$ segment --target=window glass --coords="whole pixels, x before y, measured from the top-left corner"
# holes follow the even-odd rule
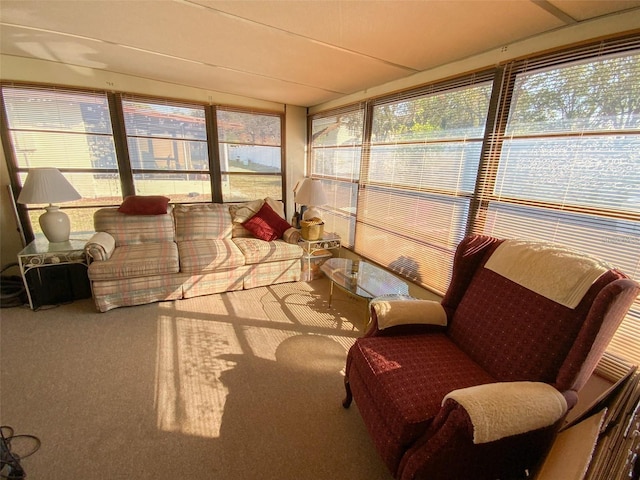
[[[217,108],[216,115],[218,138],[220,170],[222,174],[221,190],[223,202],[237,202],[269,197],[282,200],[284,187],[282,173],[283,169],[282,134],[282,119],[281,115],[253,112],[244,112]]]
[[[342,246],[353,247],[355,243],[355,225],[358,196],[358,181],[360,177],[360,168],[364,122],[364,105],[357,105],[332,115],[313,118],[311,122],[312,137],[310,158],[311,176],[321,179],[324,191],[329,201],[327,205],[317,207],[322,213],[322,219],[325,224],[325,231],[337,233],[341,238]]]
[[[279,200],[283,189],[281,176],[240,175],[222,175],[222,191],[225,202],[242,202],[269,197]]]
[[[485,81],[474,83],[471,79],[466,86],[441,87],[437,92],[418,94],[413,98],[403,97],[393,102],[387,101],[373,106],[370,151],[368,163],[361,171],[361,192],[358,205],[355,250],[411,280],[443,293],[448,285],[455,248],[465,235],[471,197],[475,187],[491,93],[491,82]]]
[[[122,198],[107,95],[99,92],[83,92],[52,88],[3,85],[2,91],[7,119],[7,129],[13,149],[19,181],[22,186],[30,169],[40,167],[57,167],[83,197],[79,200],[59,205],[70,216],[72,234],[93,230],[92,206],[118,205]],[[44,205],[27,205],[28,215],[31,220],[31,231],[37,235],[42,233],[37,219],[43,212]]]
[[[518,237],[557,242],[602,259],[636,279],[640,279],[640,111],[637,106],[640,95],[640,51],[605,57],[601,56],[575,63],[535,69],[530,65],[516,70],[511,105],[503,138],[489,156],[499,158],[498,164],[489,162],[483,176],[487,181],[486,195],[481,198],[482,207],[474,225],[476,231],[503,237]],[[640,361],[640,300],[637,300],[608,349],[635,362]]]
[[[122,101],[130,162],[136,195],[164,195],[170,197],[172,202],[208,202],[212,200],[205,112],[204,107],[158,101],[134,99],[126,99]]]

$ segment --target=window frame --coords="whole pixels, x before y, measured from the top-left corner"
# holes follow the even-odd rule
[[[640,52],[640,35],[634,33],[618,37],[586,42],[580,45],[560,48],[552,52],[546,52],[497,65],[493,70],[493,85],[477,176],[467,219],[465,234],[485,233],[485,225],[490,206],[494,200],[493,193],[498,177],[498,171],[512,100],[514,82],[518,73],[524,70],[549,69],[613,54],[623,55],[627,52]],[[370,98],[363,101],[368,112],[367,123],[363,130],[363,152],[358,176],[362,179],[366,169],[371,147],[371,110],[377,103],[403,97],[408,98],[418,95],[442,82],[435,83],[410,89],[406,91]],[[592,215],[597,214],[604,218],[616,218],[640,223],[640,213],[634,212],[625,213],[612,209],[579,205],[562,205],[555,209],[559,211],[586,211]],[[632,318],[640,318],[640,300],[639,298],[618,331],[628,340],[621,339],[621,345],[630,340],[640,350],[640,325],[634,329]],[[553,210],[555,202],[529,201],[525,199],[512,198],[507,201],[514,205],[544,206]],[[354,246],[342,245],[371,261],[358,247],[358,237],[365,232],[356,225]],[[331,115],[340,108],[315,112],[309,116],[309,125],[317,118]],[[442,291],[427,283],[415,282],[420,286],[442,296]],[[395,273],[411,281],[415,280],[405,275],[400,271]],[[632,361],[640,361],[640,356],[631,354]],[[308,139],[308,152],[312,151],[311,139]],[[629,134],[640,135],[639,131],[631,130]],[[310,169],[310,156],[308,156],[307,164]],[[382,264],[382,267],[394,269],[388,265]],[[633,351],[633,347],[628,347],[626,352]],[[636,273],[635,281],[640,281]],[[311,169],[311,176],[316,176]],[[363,189],[362,180],[359,188]],[[626,274],[634,275],[633,271]]]
[[[15,202],[22,188],[21,174],[28,173],[28,169],[20,168],[8,127],[6,108],[2,91],[5,87],[12,88],[32,88],[47,91],[63,91],[73,95],[93,94],[104,95],[107,100],[114,144],[117,168],[108,171],[118,177],[122,199],[135,193],[134,177],[135,169],[132,169],[128,146],[123,109],[123,98],[150,102],[167,103],[185,106],[204,107],[207,152],[209,161],[208,170],[203,172],[210,176],[212,203],[223,203],[221,184],[222,180],[219,166],[217,130],[215,118],[217,108],[232,110],[245,113],[256,113],[278,117],[280,122],[280,171],[277,175],[281,178],[281,191],[278,199],[286,202],[286,186],[285,113],[283,112],[222,105],[208,104],[165,97],[152,96],[87,88],[13,81],[0,81],[0,136],[3,146],[12,194]],[[28,243],[37,238],[28,212],[40,209],[16,203],[16,209],[24,240]],[[118,204],[105,203],[86,207],[72,207],[92,209],[117,206]],[[61,168],[62,173],[79,172],[79,170]],[[87,169],[86,173],[103,172],[106,170]],[[200,203],[195,201],[171,203]],[[179,169],[178,173],[185,173]],[[61,208],[68,208],[63,204]]]

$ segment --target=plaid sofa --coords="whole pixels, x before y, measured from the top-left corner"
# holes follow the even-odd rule
[[[165,215],[131,215],[120,213],[117,208],[103,208],[96,211],[94,217],[95,234],[87,244],[86,251],[92,260],[88,272],[97,309],[102,312],[118,307],[144,304],[159,301],[172,300],[300,280],[302,248],[297,245],[299,233],[291,227],[281,239],[268,242],[255,238],[239,224],[233,223],[229,205],[217,204],[171,205]]]

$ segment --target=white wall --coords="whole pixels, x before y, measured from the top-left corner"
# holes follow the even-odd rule
[[[18,224],[14,212],[12,201],[9,192],[8,187],[10,183],[3,150],[0,147],[0,262],[0,266],[4,266],[17,261],[17,254],[23,247],[21,237],[18,230]],[[6,274],[16,274],[16,270],[13,269]]]

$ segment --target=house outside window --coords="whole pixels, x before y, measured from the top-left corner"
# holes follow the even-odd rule
[[[125,99],[122,103],[124,121],[126,129],[128,150],[135,191],[137,195],[163,195],[169,197],[174,203],[197,202],[210,202],[212,198],[205,113],[205,107],[150,100]]]

